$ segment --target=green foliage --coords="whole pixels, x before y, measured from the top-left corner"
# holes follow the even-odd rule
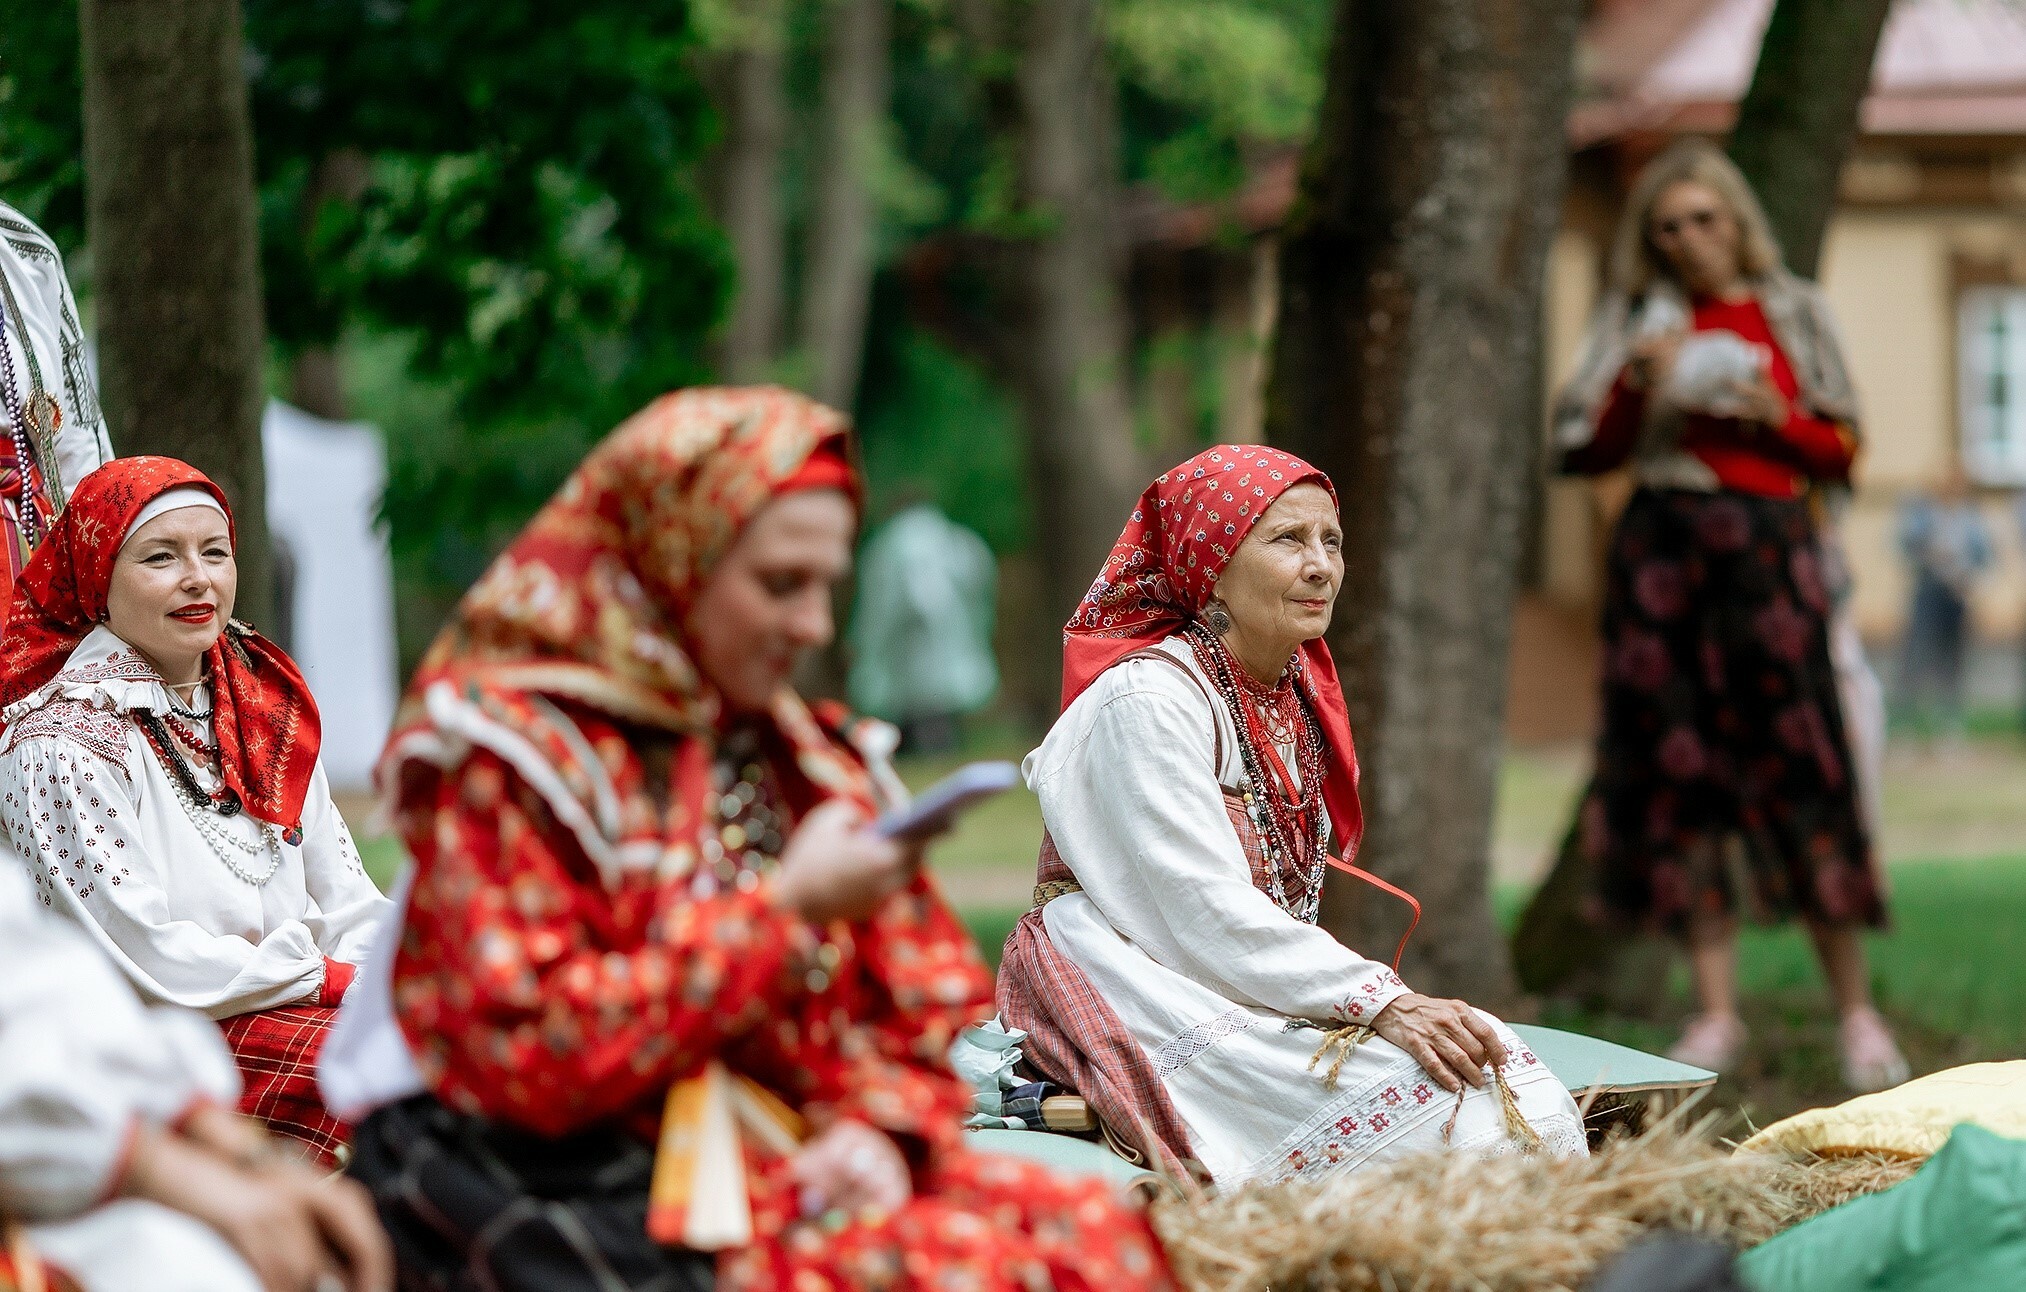
[[[918,329],[902,326],[880,336],[868,360],[867,381],[872,390],[861,426],[866,466],[872,487],[872,515],[887,516],[912,499],[924,497],[980,534],[1001,555],[1026,547],[1030,513],[1023,450],[1016,409],[982,370]]]

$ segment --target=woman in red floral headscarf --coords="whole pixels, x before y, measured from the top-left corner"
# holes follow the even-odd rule
[[[236,591],[235,536],[222,492],[196,469],[171,458],[120,458],[86,475],[17,582],[0,650],[0,840],[28,859],[43,902],[81,922],[149,1000],[198,1009],[221,1021],[246,1080],[242,1107],[329,1163],[346,1132],[319,1102],[312,1069],[338,1004],[389,905],[366,874],[324,778],[317,707],[295,665],[277,647],[231,616]]]
[[[1009,938],[998,984],[1002,1023],[1027,1032],[1026,1059],[1045,1076],[1086,1096],[1116,1142],[1165,1158],[1191,1160],[1222,1184],[1342,1169],[1447,1144],[1491,1150],[1543,1139],[1553,1152],[1582,1153],[1585,1138],[1571,1097],[1507,1027],[1461,1003],[1418,996],[1388,966],[1345,947],[1315,924],[1331,843],[1348,859],[1362,836],[1357,764],[1338,676],[1323,640],[1344,572],[1336,497],[1326,476],[1295,457],[1263,446],[1216,446],[1149,485],[1103,570],[1065,629],[1064,713],[1024,767],[1047,826],[1033,909]]]
[[[797,658],[831,638],[830,596],[847,569],[859,494],[841,415],[779,389],[694,389],[662,397],[606,439],[478,583],[418,670],[380,773],[417,866],[393,983],[393,1006],[428,1093],[379,1110],[362,1125],[354,1171],[378,1190],[410,1287],[549,1289],[720,1285],[756,1289],[945,1286],[985,1289],[1166,1287],[1165,1266],[1144,1219],[1089,1184],[964,1151],[959,1128],[971,1098],[944,1058],[957,1031],[985,1011],[989,982],[969,939],[909,850],[863,829],[879,800],[871,758],[848,741],[837,714],[805,705],[788,683]],[[717,1258],[651,1243],[645,1230],[651,1154],[669,1090],[716,1059],[805,1118],[811,1138],[786,1157],[748,1148],[753,1239]]]

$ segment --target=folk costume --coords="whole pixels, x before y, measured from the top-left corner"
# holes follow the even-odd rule
[[[1044,1075],[1086,1096],[1116,1142],[1156,1157],[1194,1161],[1222,1185],[1344,1169],[1443,1146],[1494,1152],[1532,1142],[1491,1087],[1451,1097],[1401,1048],[1359,1030],[1408,989],[1391,968],[1342,945],[1315,923],[1332,834],[1343,857],[1354,856],[1362,833],[1356,755],[1334,663],[1320,639],[1300,648],[1275,688],[1254,682],[1202,621],[1217,579],[1258,517],[1294,484],[1330,482],[1298,458],[1260,446],[1219,446],[1185,462],[1150,485],[1065,633],[1064,713],[1023,766],[1047,825],[1033,909],[1008,938],[997,991],[1002,1022],[1028,1032],[1026,1059]],[[1498,1024],[1509,1058],[1502,1074],[1526,1123],[1552,1153],[1584,1152],[1584,1133],[1571,1097],[1519,1039]]]
[[[19,1225],[28,1243],[0,1259],[0,1286],[35,1287],[25,1249],[89,1292],[258,1292],[261,1283],[218,1234],[197,1220],[154,1203],[118,1197],[134,1137],[143,1126],[169,1127],[202,1103],[231,1103],[241,1090],[232,1060],[213,1025],[197,1015],[173,1008],[146,1006],[83,932],[43,910],[24,874],[0,867],[0,1218]],[[41,1269],[44,1288],[68,1287]]]
[[[1856,404],[1828,308],[1816,286],[1776,269],[1752,282],[1739,301],[1684,297],[1663,279],[1634,300],[1617,294],[1603,304],[1555,416],[1567,471],[1596,474],[1630,462],[1639,482],[1612,539],[1602,623],[1604,710],[1593,779],[1580,810],[1576,842],[1590,870],[1601,913],[1679,933],[1695,911],[1746,908],[1759,919],[1803,914],[1831,923],[1883,924],[1885,911],[1832,649],[1832,590],[1810,490],[1846,483],[1858,446]],[[1695,337],[1726,333],[1758,351],[1765,373],[1790,404],[1787,424],[1770,429],[1678,405],[1631,387],[1624,370],[1634,341],[1657,315],[1684,321]],[[1746,891],[1738,892],[1729,840],[1741,841]]]
[[[220,1022],[245,1076],[241,1108],[328,1162],[346,1132],[316,1098],[313,1063],[336,1008],[389,904],[371,881],[332,798],[318,753],[319,717],[307,686],[285,654],[245,625],[232,623],[207,656],[206,680],[185,704],[142,656],[103,622],[117,552],[134,530],[160,512],[191,504],[226,511],[222,494],[197,470],[170,458],[119,458],[85,478],[17,584],[0,651],[0,839],[26,859],[43,904],[81,923],[148,1001],[199,1010]]]
[[[79,481],[113,456],[88,365],[78,313],[57,248],[45,233],[16,209],[0,201],[0,420],[9,430],[0,447],[0,585],[1,600]]]
[[[1066,1182],[1027,1164],[967,1153],[959,1127],[971,1099],[944,1057],[956,1032],[983,1012],[989,980],[962,926],[924,874],[861,922],[811,925],[774,900],[775,861],[800,818],[829,798],[875,807],[874,770],[835,717],[784,688],[764,715],[729,716],[696,665],[684,620],[739,531],[772,499],[803,487],[858,491],[843,417],[797,395],[774,389],[689,389],[658,399],[601,444],[468,594],[414,679],[380,772],[416,866],[393,982],[394,1010],[430,1094],[386,1107],[364,1121],[354,1173],[376,1191],[410,1288],[752,1288],[956,1287],[1165,1288],[1165,1266],[1145,1220],[1090,1182]],[[896,1214],[819,1224],[801,1218],[786,1158],[748,1154],[755,1240],[717,1259],[650,1243],[644,1229],[652,1148],[669,1088],[715,1059],[768,1089],[820,1129],[853,1118],[892,1135],[912,1164],[914,1198]]]

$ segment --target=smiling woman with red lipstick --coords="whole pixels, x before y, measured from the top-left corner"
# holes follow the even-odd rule
[[[236,591],[233,526],[221,492],[197,470],[170,458],[119,458],[87,476],[19,578],[0,647],[0,840],[27,860],[43,902],[81,923],[149,1000],[201,1010],[221,1022],[246,1078],[242,1108],[327,1160],[346,1132],[319,1103],[311,1073],[323,1036],[389,904],[367,876],[324,778],[316,705],[295,665],[272,643],[231,617]]]

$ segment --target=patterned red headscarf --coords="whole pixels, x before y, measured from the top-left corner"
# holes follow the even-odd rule
[[[499,753],[540,786],[611,882],[640,867],[680,872],[694,857],[663,852],[655,822],[598,821],[598,773],[547,717],[539,697],[570,699],[622,720],[689,736],[676,747],[676,810],[691,814],[673,833],[704,827],[720,700],[696,666],[683,621],[712,569],[751,519],[774,497],[803,488],[841,488],[858,504],[862,487],[849,455],[849,424],[843,415],[791,391],[767,388],[691,388],[660,397],[606,438],[471,589],[411,680],[378,775],[383,792],[400,799],[402,766],[412,759],[447,764],[455,742],[478,743]],[[842,795],[873,807],[872,787],[863,768],[839,752],[798,696],[783,687],[769,715],[815,797]]]
[[[74,650],[105,618],[112,574],[126,531],[147,504],[173,488],[195,486],[210,494],[232,519],[223,492],[198,470],[176,459],[154,456],[118,458],[87,474],[17,580],[0,647],[0,710],[29,696],[55,679]],[[213,725],[219,745],[222,778],[250,814],[290,830],[298,829],[320,746],[320,717],[307,685],[288,655],[245,624],[233,620],[208,653],[208,678],[214,697]]]
[[[1102,571],[1065,627],[1062,701],[1065,708],[1107,669],[1132,652],[1158,644],[1201,616],[1226,565],[1258,519],[1287,490],[1302,482],[1321,485],[1336,503],[1334,487],[1324,473],[1289,453],[1259,445],[1220,445],[1204,451],[1157,478],[1142,495]],[[1358,764],[1340,681],[1328,648],[1321,639],[1304,644],[1302,677],[1329,756],[1323,795],[1344,859],[1354,858],[1363,833]]]

